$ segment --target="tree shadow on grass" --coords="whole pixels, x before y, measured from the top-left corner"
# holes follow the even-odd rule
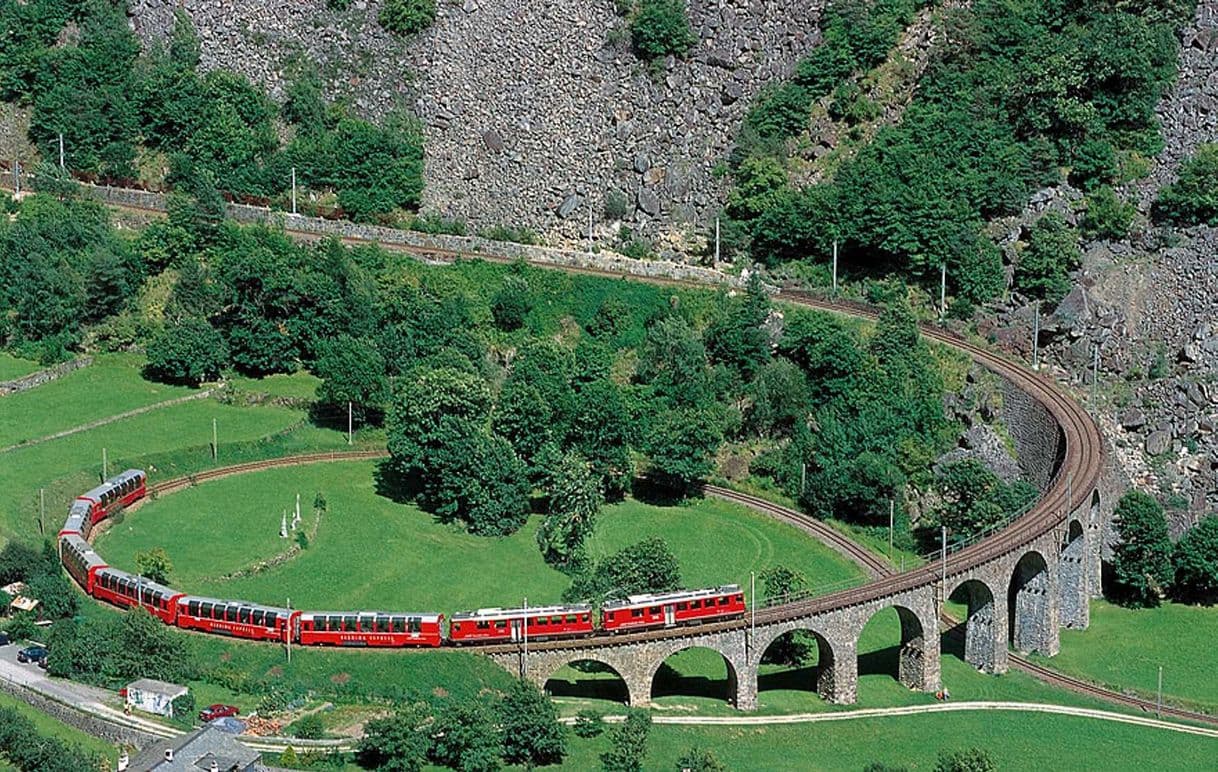
[[[816,692],[816,682],[820,675],[820,669],[818,665],[795,667],[763,674],[758,679],[758,691],[778,690]]]
[[[377,464],[373,475],[376,494],[399,504],[414,504],[421,487],[419,479],[414,476],[402,474],[396,467],[391,459],[381,461]]]
[[[660,507],[671,507],[678,506],[691,497],[681,491],[666,485],[654,479],[640,477],[632,481],[631,496],[642,503]]]

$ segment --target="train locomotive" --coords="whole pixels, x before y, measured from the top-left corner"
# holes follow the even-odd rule
[[[73,580],[89,595],[122,608],[142,607],[164,623],[184,629],[245,639],[315,646],[370,647],[439,647],[568,639],[739,619],[746,613],[745,597],[737,585],[667,593],[636,595],[604,603],[599,618],[590,604],[578,604],[507,609],[493,608],[453,613],[445,633],[445,616],[437,612],[343,611],[296,610],[242,601],[193,596],[108,565],[87,540],[98,523],[147,495],[146,473],[135,469],[125,471],[75,499],[59,535],[60,560]]]

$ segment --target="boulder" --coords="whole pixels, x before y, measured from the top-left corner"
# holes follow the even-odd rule
[[[1121,415],[1120,420],[1121,426],[1128,431],[1135,431],[1146,425],[1146,418],[1145,414],[1140,408],[1134,407],[1129,407]]]
[[[572,194],[567,197],[557,209],[557,213],[559,217],[565,219],[571,215],[583,202],[583,198],[576,194]]]
[[[1163,430],[1158,430],[1153,432],[1146,438],[1144,446],[1147,453],[1152,456],[1160,455],[1166,452],[1171,446],[1172,436],[1170,432]]]
[[[648,215],[653,217],[658,215],[661,210],[661,203],[659,197],[651,190],[646,188],[642,188],[638,191],[637,198],[637,202],[638,208]]]

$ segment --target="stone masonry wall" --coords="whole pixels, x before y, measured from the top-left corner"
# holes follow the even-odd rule
[[[0,396],[5,396],[34,388],[57,379],[73,371],[89,366],[93,361],[92,356],[82,356],[10,381],[0,382]]]
[[[623,20],[614,10],[614,0],[469,0],[437,3],[437,18],[431,29],[404,41],[387,34],[374,22],[381,0],[356,0],[348,12],[328,11],[323,0],[224,0],[184,4],[175,0],[132,0],[132,27],[149,44],[165,39],[172,27],[175,7],[186,11],[200,35],[204,68],[236,70],[281,95],[289,60],[300,55],[321,63],[331,97],[347,96],[358,112],[377,118],[400,104],[413,109],[423,121],[426,140],[425,210],[468,221],[475,230],[499,224],[530,225],[558,245],[586,238],[590,208],[599,229],[609,234],[621,223],[600,223],[606,194],[616,190],[630,202],[624,224],[653,235],[664,231],[678,239],[695,225],[705,231],[718,209],[723,182],[714,169],[726,158],[751,99],[763,85],[788,74],[819,40],[818,21],[824,0],[690,0],[687,11],[699,41],[686,61],[663,61],[653,73],[630,52]]]
[[[133,728],[119,726],[87,714],[70,706],[50,699],[19,684],[0,678],[0,690],[5,692],[42,712],[91,736],[118,744],[130,745],[140,749],[160,739],[148,733]]]

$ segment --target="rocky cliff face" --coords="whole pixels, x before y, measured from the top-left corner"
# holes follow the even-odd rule
[[[347,95],[359,111],[375,117],[404,102],[422,118],[426,135],[426,210],[468,221],[475,229],[498,224],[526,225],[546,234],[556,243],[583,243],[591,214],[598,239],[611,238],[618,225],[603,218],[607,196],[626,201],[625,225],[652,235],[667,234],[677,242],[711,226],[723,184],[715,169],[727,156],[751,97],[765,84],[789,74],[798,60],[815,45],[821,0],[691,0],[688,13],[699,40],[687,61],[667,60],[651,71],[630,54],[623,21],[615,12],[613,0],[441,0],[433,28],[404,42],[385,34],[374,22],[380,2],[354,2],[349,12],[328,12],[323,0],[228,0],[183,4],[168,0],[132,0],[133,26],[147,43],[164,37],[172,27],[175,7],[189,14],[203,43],[204,67],[237,70],[276,93],[282,90],[285,64],[296,54],[322,63],[332,96]]]

